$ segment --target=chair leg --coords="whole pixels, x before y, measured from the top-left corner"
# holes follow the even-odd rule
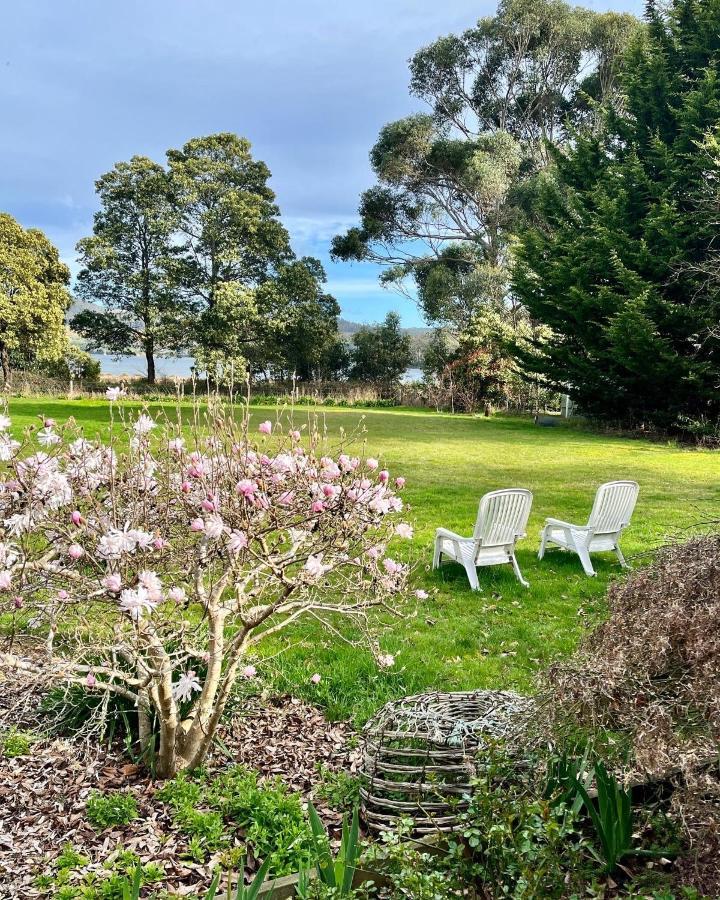
[[[620,545],[616,545],[614,549],[617,556],[620,564],[622,568],[628,569],[632,568],[627,562],[619,546]]]
[[[441,561],[442,555],[441,546],[441,542],[437,539],[435,540],[434,550],[432,568],[434,570],[439,568]]]
[[[580,559],[584,571],[587,576],[595,576],[596,574],[592,564],[589,552],[586,546],[578,542],[576,545],[576,551]]]
[[[545,526],[541,532],[541,540],[539,549],[538,554],[538,559],[541,560],[544,558],[547,543],[548,531],[548,526]]]
[[[513,552],[511,555],[511,562],[516,576],[518,580],[524,587],[528,588],[530,587],[529,583],[524,578],[519,567],[516,557]]]
[[[479,581],[477,571],[473,561],[469,561],[463,564],[472,590],[480,590]]]

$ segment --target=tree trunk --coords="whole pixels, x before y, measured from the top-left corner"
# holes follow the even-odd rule
[[[147,383],[153,385],[156,383],[156,378],[154,354],[154,341],[150,338],[145,339],[145,353],[147,368]]]
[[[3,381],[6,386],[10,385],[11,379],[11,373],[9,352],[6,345],[4,343],[0,343],[0,361],[2,368]]]

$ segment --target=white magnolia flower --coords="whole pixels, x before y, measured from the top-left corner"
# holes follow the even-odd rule
[[[39,430],[37,437],[38,443],[42,446],[51,446],[60,442],[61,438],[52,428],[48,427]]]
[[[5,414],[0,414],[0,431],[6,431],[11,425],[11,421],[10,417]]]
[[[332,568],[330,565],[326,565],[322,563],[323,554],[322,553],[315,555],[310,555],[307,560],[304,567],[305,571],[307,571],[310,578],[315,579],[319,578]]]
[[[126,589],[121,592],[119,602],[120,609],[124,612],[129,613],[132,618],[136,620],[140,618],[145,612],[152,612],[156,604],[148,595],[147,591],[141,584],[135,589]]]
[[[221,516],[216,513],[212,513],[205,518],[204,523],[204,532],[207,537],[211,539],[218,539],[223,533],[225,528],[225,524]]]
[[[110,387],[106,390],[105,394],[107,399],[111,402],[115,402],[121,397],[125,395],[125,390],[121,388],[116,386],[117,387]]]
[[[20,444],[18,441],[12,439],[6,434],[2,433],[0,436],[0,461],[9,461],[13,456],[15,451],[19,448]]]
[[[412,526],[406,523],[400,523],[395,526],[395,534],[400,537],[407,539],[412,539],[414,531]]]
[[[135,432],[138,436],[147,434],[153,430],[156,426],[156,423],[147,414],[142,413],[135,422],[133,427]]]
[[[183,702],[191,699],[193,693],[201,691],[202,687],[193,669],[181,674],[178,681],[173,685],[172,690],[173,697],[176,702]]]
[[[143,570],[138,575],[138,583],[146,590],[149,600],[153,602],[158,602],[162,600],[162,583],[156,572],[149,570]]]

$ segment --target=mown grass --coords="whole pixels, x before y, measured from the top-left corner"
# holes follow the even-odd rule
[[[428,591],[431,597],[408,608],[406,617],[389,623],[379,639],[383,651],[396,654],[395,668],[379,672],[370,654],[344,642],[329,629],[311,620],[297,625],[265,647],[257,669],[277,689],[320,702],[333,717],[363,719],[390,697],[431,689],[512,688],[530,691],[537,671],[574,649],[586,622],[602,615],[606,583],[621,573],[612,556],[600,554],[596,558],[597,578],[586,579],[576,558],[553,550],[542,563],[537,560],[538,532],[546,515],[584,522],[598,483],[628,477],[640,482],[641,492],[633,523],[623,539],[625,554],[636,565],[642,564],[653,549],[716,514],[720,497],[720,454],[664,444],[601,435],[563,424],[553,428],[536,427],[528,418],[496,416],[488,419],[408,410],[318,410],[330,438],[363,427],[368,454],[378,456],[394,475],[406,476],[407,519],[416,527],[411,549],[399,544],[392,555],[409,554],[415,563],[414,586]],[[531,586],[528,591],[516,582],[509,566],[481,570],[481,593],[471,592],[462,569],[450,564],[439,573],[430,571],[433,533],[438,524],[470,534],[480,496],[488,490],[511,486],[528,487],[535,495],[527,537],[517,548],[520,565]],[[16,429],[43,413],[61,420],[73,415],[90,436],[107,430],[110,410],[104,401],[15,400],[9,404]],[[276,416],[276,408],[252,407],[254,421]],[[303,407],[294,413],[297,422],[312,413]],[[323,677],[317,687],[309,682],[315,671]]]

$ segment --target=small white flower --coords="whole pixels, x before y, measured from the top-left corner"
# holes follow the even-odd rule
[[[194,692],[200,692],[202,687],[193,669],[181,674],[178,681],[173,685],[172,690],[173,697],[176,702],[183,702],[191,699]]]
[[[142,413],[135,422],[133,427],[136,435],[140,436],[149,434],[156,426],[156,423],[147,414]]]
[[[0,431],[4,431],[8,429],[11,425],[11,421],[10,417],[5,414],[0,414]]]
[[[400,523],[395,526],[395,534],[402,538],[408,539],[412,539],[414,531],[412,526],[406,523]]]
[[[150,598],[146,589],[141,585],[136,589],[127,589],[123,590],[120,596],[119,605],[121,610],[129,613],[132,618],[136,620],[140,618],[145,612],[152,612],[156,604]]]
[[[326,565],[322,563],[323,554],[322,553],[315,555],[310,555],[307,560],[304,567],[309,576],[312,580],[319,578],[332,568],[330,565]]]
[[[51,446],[60,442],[61,438],[52,428],[44,428],[39,431],[37,436],[38,442],[41,446]]]
[[[204,532],[207,537],[214,540],[219,538],[223,533],[225,528],[225,524],[221,516],[216,513],[212,513],[205,518],[204,523]]]
[[[111,402],[117,402],[119,398],[125,395],[125,390],[120,387],[110,387],[106,390],[105,394],[107,399]]]

